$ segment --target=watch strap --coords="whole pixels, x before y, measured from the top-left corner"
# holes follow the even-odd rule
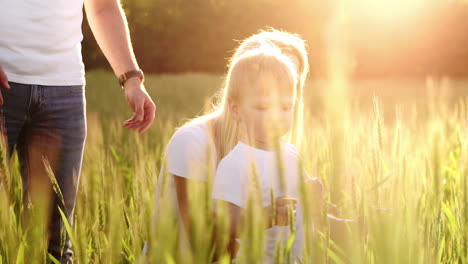
[[[131,78],[136,77],[140,78],[143,83],[144,79],[144,74],[142,70],[140,69],[138,70],[131,70],[120,75],[118,79],[119,81],[120,86],[123,88],[124,85],[127,80]]]

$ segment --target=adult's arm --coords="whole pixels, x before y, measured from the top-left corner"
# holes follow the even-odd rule
[[[105,56],[109,62],[116,76],[119,76],[131,70],[140,69],[134,55],[131,43],[127,21],[119,0],[85,0],[85,8],[89,24],[96,39]],[[149,128],[155,119],[155,115],[156,107],[146,90],[140,78],[134,77],[125,82],[125,96],[129,106],[134,113],[132,117],[124,122],[124,126],[131,129],[143,132]]]

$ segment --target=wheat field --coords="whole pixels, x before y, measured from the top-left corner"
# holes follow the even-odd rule
[[[325,183],[327,200],[340,205],[340,216],[357,219],[362,223],[356,227],[350,226],[345,235],[338,242],[330,238],[334,231],[327,228],[322,233],[308,232],[303,263],[373,263],[380,264],[425,263],[468,263],[468,80],[441,78],[396,80],[362,80],[349,82],[340,94],[331,93],[330,82],[323,80],[308,81],[305,90],[305,127],[300,150],[304,168],[313,176],[318,177]],[[183,253],[176,251],[177,229],[170,214],[159,220],[157,228],[152,228],[155,193],[165,145],[177,127],[209,108],[210,97],[222,86],[222,76],[208,74],[152,75],[147,77],[145,85],[157,104],[157,121],[144,135],[124,130],[122,122],[131,116],[122,92],[111,72],[95,71],[87,74],[87,92],[88,130],[82,174],[80,178],[74,224],[66,228],[72,239],[75,263],[140,263],[143,244],[148,240],[152,242],[147,258],[153,263],[206,263],[212,253],[208,244],[210,227],[209,198],[205,189],[196,191],[193,197],[197,211],[192,213],[196,242]],[[43,211],[33,205],[25,208],[22,203],[21,184],[16,158],[7,161],[4,149],[1,153],[0,204],[0,264],[25,263],[44,263],[47,258]],[[239,263],[255,263],[262,254],[257,237],[262,234],[254,227],[259,224],[253,211],[245,223],[252,226],[243,235],[251,250],[239,259]],[[33,212],[28,225],[22,225],[22,217],[26,210]],[[284,255],[278,254],[277,262],[287,262],[287,248]],[[225,255],[219,263],[229,263]]]

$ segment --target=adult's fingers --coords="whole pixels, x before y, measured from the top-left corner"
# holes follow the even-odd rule
[[[136,122],[126,123],[123,125],[128,129],[134,130],[138,130],[140,126],[140,124],[139,123],[135,121]]]
[[[135,115],[132,115],[132,117],[125,121],[123,123],[124,126],[134,126],[138,125],[139,122],[136,119]]]
[[[138,130],[140,126],[141,121],[143,121],[144,115],[144,111],[143,107],[144,101],[142,101],[136,103],[134,109],[134,113],[131,118],[127,120],[124,122],[124,126],[130,129]]]
[[[124,126],[130,129],[139,130],[137,131],[141,133],[145,131],[151,126],[155,119],[155,115],[156,107],[152,101],[148,99],[145,101],[144,110],[144,117],[142,121],[138,121],[136,117],[136,115],[130,119],[124,122]]]
[[[133,103],[129,103],[131,106],[134,113],[133,114],[131,118],[125,121],[127,123],[137,122],[141,122],[143,120],[144,114],[144,108],[143,110],[144,104],[144,100],[138,100],[138,101]]]
[[[141,122],[144,120],[144,100],[142,101],[140,101],[135,105],[136,107],[134,115],[136,121]]]
[[[156,106],[151,101],[147,100],[145,106],[145,114],[144,121],[141,126],[141,129],[138,131],[141,133],[147,130],[153,123],[155,119]]]
[[[147,119],[145,116],[145,120],[143,122],[134,121],[132,122],[124,122],[124,126],[129,129],[133,130],[137,130],[140,134],[141,133],[145,131],[151,126],[152,122],[149,121],[151,120],[146,120]]]

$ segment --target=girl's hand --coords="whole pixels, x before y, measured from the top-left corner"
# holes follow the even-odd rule
[[[291,220],[291,215],[296,215],[297,203],[298,203],[297,199],[289,197],[284,196],[280,196],[275,199],[275,205],[267,207],[268,213],[269,211],[268,217],[270,226],[286,226],[290,224]],[[273,208],[275,209],[273,212]]]
[[[317,178],[315,177],[313,178],[307,178],[306,182],[308,191],[309,194],[310,192],[311,197],[310,197],[313,204],[312,213],[313,215],[317,217],[321,217],[324,212],[325,202],[325,197],[323,185],[321,181]]]
[[[322,182],[316,177],[312,177],[314,178],[307,178],[306,182],[308,186],[310,192],[316,200],[323,200],[324,198],[324,188]]]

